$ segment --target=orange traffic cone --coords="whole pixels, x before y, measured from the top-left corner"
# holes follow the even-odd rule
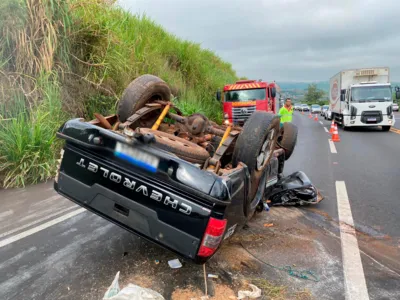
[[[302,110],[301,114],[304,115],[304,112]]]
[[[332,134],[333,134],[335,128],[335,124],[333,119],[332,121],[329,133]]]
[[[312,115],[310,111],[309,118],[312,119]]]
[[[314,121],[318,121],[318,114],[315,114],[315,116]]]
[[[340,142],[340,138],[338,132],[337,126],[335,123],[335,127],[332,135],[332,141],[335,142]]]

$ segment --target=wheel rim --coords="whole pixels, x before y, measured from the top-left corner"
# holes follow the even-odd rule
[[[275,137],[275,129],[271,129],[266,138],[262,146],[259,154],[257,157],[257,169],[258,171],[262,170],[265,166],[273,150],[274,145],[273,141]]]

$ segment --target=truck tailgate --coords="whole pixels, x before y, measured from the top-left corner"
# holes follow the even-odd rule
[[[105,158],[67,143],[55,188],[58,192],[80,205],[108,220],[126,229],[191,259],[195,258],[211,215],[212,205],[199,201],[194,194],[185,193],[168,185],[168,187],[155,183],[151,176],[143,176],[138,173],[134,173],[118,164],[114,164]]]

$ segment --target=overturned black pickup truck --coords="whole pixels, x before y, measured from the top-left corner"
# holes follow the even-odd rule
[[[243,227],[256,211],[262,211],[270,203],[294,203],[299,200],[303,203],[318,203],[317,191],[301,171],[283,179],[282,173],[284,162],[293,152],[297,137],[297,128],[291,124],[286,124],[280,129],[280,117],[264,112],[254,112],[242,128],[230,124],[218,125],[201,114],[196,114],[186,117],[170,101],[171,94],[168,85],[158,77],[151,75],[143,75],[133,81],[126,89],[120,101],[117,114],[105,117],[99,114],[94,115],[96,119],[89,122],[79,119],[68,120],[59,130],[57,136],[65,141],[54,185],[57,192],[90,211],[132,232],[198,263],[204,263],[216,252],[222,241]]]

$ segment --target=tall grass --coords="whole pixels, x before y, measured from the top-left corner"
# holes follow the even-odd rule
[[[22,186],[28,183],[36,183],[47,179],[53,176],[55,171],[57,152],[59,145],[55,140],[55,133],[62,121],[61,99],[58,86],[47,78],[40,78],[37,83],[39,88],[42,92],[43,98],[33,109],[29,110],[25,102],[25,97],[20,94],[15,94],[12,104],[6,105],[4,104],[0,106],[0,115],[4,117],[0,121],[0,173],[4,172],[3,184],[5,187],[16,186]]]
[[[106,114],[115,112],[116,103],[129,82],[143,74],[154,74],[165,80],[170,86],[175,97],[175,102],[185,114],[200,112],[217,121],[222,121],[221,105],[214,98],[215,90],[237,79],[231,65],[223,61],[211,51],[202,49],[199,44],[182,40],[166,31],[145,15],[134,15],[113,5],[114,0],[0,0],[0,184],[7,187],[20,186],[45,180],[54,176],[59,144],[55,138],[55,132],[68,117],[75,116],[92,118],[95,111]]]

